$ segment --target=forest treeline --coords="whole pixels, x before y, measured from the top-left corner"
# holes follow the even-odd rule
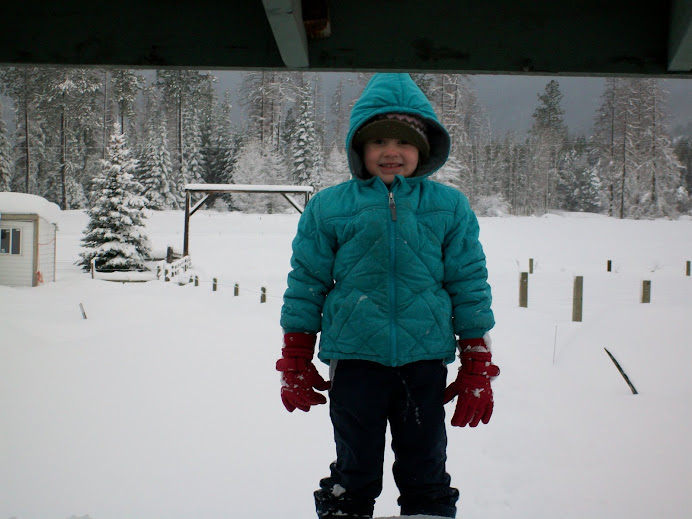
[[[56,203],[64,209],[92,208],[101,195],[102,180],[109,169],[108,149],[112,134],[121,134],[135,161],[134,184],[151,210],[178,209],[184,202],[185,183],[285,184],[311,185],[318,190],[350,178],[343,146],[351,106],[370,75],[351,73],[336,83],[324,81],[325,74],[303,72],[245,71],[237,92],[219,92],[214,73],[194,70],[143,71],[123,69],[25,67],[0,69],[0,92],[9,100],[14,120],[9,126],[0,113],[0,191],[32,192]],[[538,215],[554,210],[598,212],[622,218],[675,217],[692,211],[692,137],[671,138],[665,91],[657,78],[606,78],[591,136],[572,135],[565,122],[559,80],[549,80],[537,97],[530,130],[526,135],[493,133],[486,108],[479,102],[471,77],[459,74],[412,74],[429,98],[452,139],[451,159],[434,177],[465,192],[479,215]],[[215,208],[253,212],[280,212],[290,209],[278,196],[233,194],[217,197]],[[232,106],[231,99],[239,99],[239,106]]]

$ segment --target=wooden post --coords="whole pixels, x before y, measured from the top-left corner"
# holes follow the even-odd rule
[[[238,296],[239,294],[239,285],[237,282],[234,286],[234,296]]]
[[[612,260],[607,260],[607,272],[612,272]]]
[[[183,247],[183,256],[189,255],[189,227],[190,213],[191,195],[189,191],[186,191],[185,198],[184,234]]]
[[[519,303],[519,307],[528,308],[528,272],[522,272],[520,275]]]
[[[686,276],[689,277],[692,275],[692,261],[687,261],[686,264]]]
[[[92,258],[90,262],[90,266],[91,278],[94,279],[95,277],[95,258]]]
[[[266,287],[261,287],[261,294],[260,301],[261,303],[265,303],[266,301]]]
[[[651,297],[651,281],[649,280],[644,280],[642,286],[642,293],[641,302],[644,303],[650,303]]]
[[[170,246],[167,247],[166,256],[166,263],[170,263],[169,264],[173,262],[173,248]]]
[[[574,280],[573,299],[573,303],[572,322],[582,322],[583,294],[583,276],[576,276]]]
[[[217,289],[218,282],[217,278],[213,278],[212,287],[212,289],[214,292],[218,290]]]
[[[197,287],[199,286],[199,277],[200,276],[196,275],[194,277],[194,286]]]
[[[532,274],[534,269],[534,260],[533,258],[529,258],[529,274]]]

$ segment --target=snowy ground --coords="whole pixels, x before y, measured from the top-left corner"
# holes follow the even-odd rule
[[[125,284],[94,280],[74,267],[86,215],[68,211],[61,216],[58,240],[58,282],[32,289],[0,287],[0,519],[63,519],[88,516],[92,519],[146,519],[313,518],[312,491],[335,455],[327,409],[324,405],[306,414],[285,412],[278,397],[278,377],[274,367],[282,339],[278,319],[297,215],[258,216],[201,212],[193,215],[190,250],[201,286],[157,282]],[[532,518],[545,519],[684,518],[692,507],[692,312],[692,277],[685,277],[685,262],[692,259],[692,221],[620,221],[592,215],[550,215],[540,218],[482,219],[481,225],[495,299],[497,325],[492,334],[496,361],[503,370],[495,385],[496,411],[490,424],[473,429],[449,428],[448,468],[461,495],[459,518],[468,519]],[[167,212],[151,215],[147,232],[157,248],[182,244],[183,213]],[[385,485],[375,513],[388,516],[398,512],[388,456]],[[573,276],[584,275],[584,322],[570,322]],[[518,272],[526,270],[531,257],[536,268],[529,281],[529,309],[518,308]],[[606,347],[616,356],[641,394],[634,396],[602,348]],[[643,279],[652,280],[652,303],[639,303]],[[268,303],[259,304],[261,286],[267,287]],[[219,291],[211,291],[212,277],[219,279]],[[606,260],[613,260],[613,273],[606,272]],[[233,297],[233,284],[240,285],[240,296]],[[88,318],[83,320],[78,304],[82,303]]]

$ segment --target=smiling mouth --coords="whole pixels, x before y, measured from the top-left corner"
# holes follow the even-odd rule
[[[399,168],[403,166],[403,164],[399,163],[383,163],[385,164],[380,164],[380,168],[385,169],[392,169]]]

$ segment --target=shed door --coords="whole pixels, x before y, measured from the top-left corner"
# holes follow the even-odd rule
[[[33,278],[33,267],[34,255],[33,251],[34,239],[34,221],[5,220],[0,222],[0,284],[10,286],[32,286]]]

